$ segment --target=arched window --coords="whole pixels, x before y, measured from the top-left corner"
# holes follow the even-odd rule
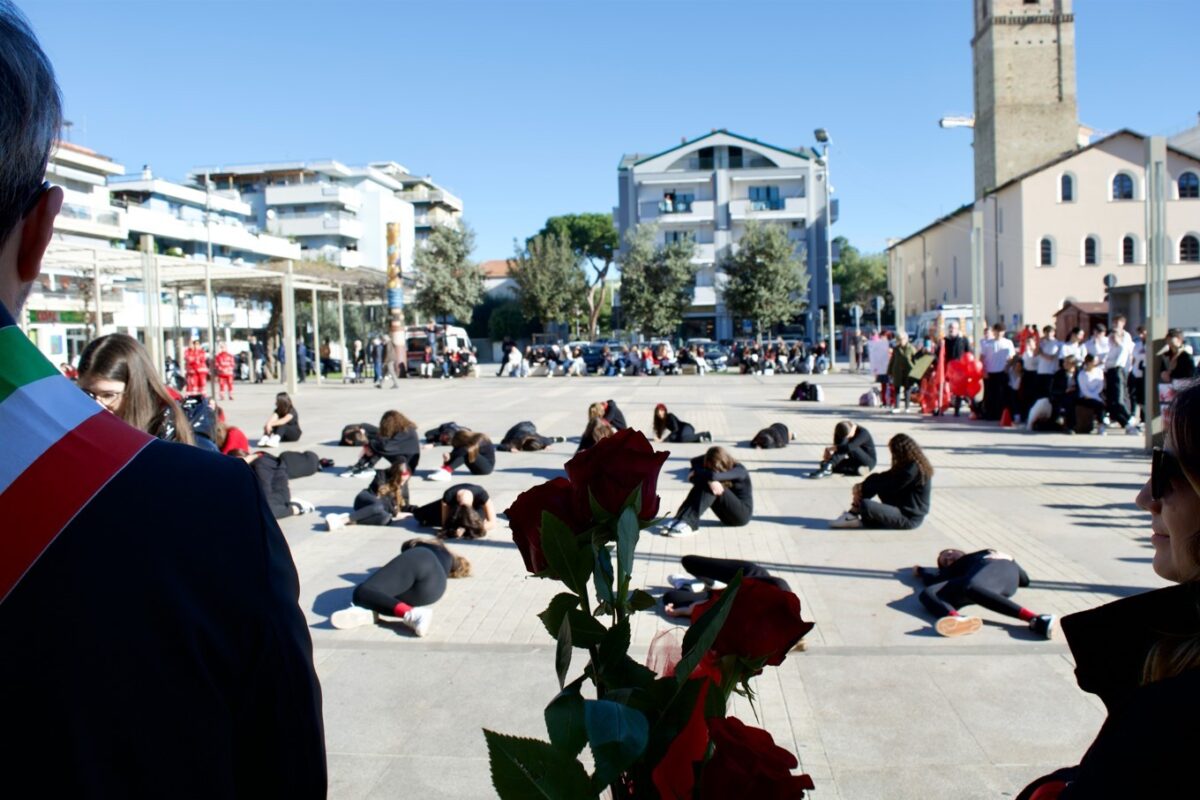
[[[1053,266],[1053,242],[1049,237],[1045,237],[1040,241],[1039,265],[1044,267]]]
[[[1134,264],[1136,260],[1136,242],[1133,236],[1127,236],[1122,239],[1121,264]]]
[[[1098,239],[1094,236],[1088,236],[1084,242],[1084,259],[1083,263],[1086,265],[1096,265],[1098,262]]]
[[[1185,172],[1178,178],[1178,184],[1179,198],[1183,199],[1194,198],[1200,198],[1200,180],[1194,172]]]
[[[1068,174],[1063,174],[1060,180],[1060,201],[1065,203],[1074,201],[1074,179],[1072,175]]]
[[[1125,173],[1119,173],[1113,178],[1112,187],[1112,200],[1134,200],[1134,185],[1132,177]]]
[[[1200,240],[1194,235],[1184,235],[1180,242],[1179,253],[1179,261],[1182,263],[1200,263]]]

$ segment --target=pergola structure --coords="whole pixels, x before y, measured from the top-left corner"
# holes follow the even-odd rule
[[[295,295],[298,290],[312,292],[314,349],[319,364],[321,337],[319,319],[318,293],[336,294],[338,309],[338,337],[343,346],[343,363],[347,354],[344,318],[344,286],[368,284],[378,286],[381,300],[386,274],[368,269],[345,270],[301,261],[299,272],[292,260],[252,266],[207,262],[153,253],[153,240],[145,236],[140,251],[90,247],[52,241],[43,260],[43,268],[74,272],[84,279],[90,277],[93,285],[92,296],[98,332],[103,319],[102,288],[105,277],[122,279],[127,288],[140,286],[145,298],[145,344],[152,360],[161,371],[165,368],[161,302],[151,302],[151,298],[161,298],[164,288],[202,290],[206,299],[209,352],[216,350],[214,317],[216,296],[222,287],[227,290],[261,289],[267,283],[281,287],[285,365],[286,389],[293,394],[298,388],[295,330],[296,326]],[[318,386],[323,380],[318,367],[316,378]]]

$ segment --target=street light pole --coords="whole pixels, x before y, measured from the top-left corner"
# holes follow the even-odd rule
[[[828,319],[828,350],[827,354],[830,372],[836,371],[836,355],[833,276],[833,254],[831,230],[832,223],[830,173],[830,153],[831,139],[826,130],[820,127],[813,132],[818,143],[823,144],[824,179],[826,264]]]

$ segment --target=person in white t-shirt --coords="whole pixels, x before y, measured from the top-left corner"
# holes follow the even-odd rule
[[[889,381],[887,376],[890,357],[891,344],[889,339],[874,332],[866,345],[867,356],[874,379],[882,385],[886,385]]]
[[[1048,397],[1051,379],[1058,370],[1060,365],[1060,349],[1062,342],[1055,338],[1055,330],[1053,326],[1045,325],[1042,331],[1043,335],[1038,345],[1037,379],[1034,398]]]
[[[1094,357],[1097,361],[1102,367],[1106,358],[1110,348],[1110,344],[1107,335],[1107,327],[1103,324],[1097,324],[1092,329],[1090,338],[1084,344],[1085,353]]]
[[[1008,394],[1008,376],[1006,370],[1009,362],[1015,355],[1015,345],[1005,334],[1005,323],[999,322],[992,326],[990,335],[981,344],[980,348],[985,374],[984,401],[984,419],[994,421],[1001,418]]]
[[[1084,336],[1082,328],[1077,326],[1070,331],[1060,347],[1060,365],[1068,356],[1074,356],[1077,363],[1082,363],[1084,358],[1087,353],[1084,346]]]
[[[1106,397],[1109,414],[1113,421],[1125,426],[1130,434],[1137,434],[1136,427],[1130,425],[1132,414],[1130,407],[1128,387],[1128,375],[1132,367],[1134,344],[1133,338],[1125,328],[1126,320],[1125,315],[1117,315],[1113,320],[1113,326],[1109,338],[1109,348],[1105,358],[1104,365],[1106,384]]]
[[[1104,435],[1106,431],[1105,414],[1105,404],[1103,395],[1105,380],[1103,369],[1097,359],[1090,354],[1085,357],[1083,367],[1077,375],[1078,395],[1075,408],[1086,407],[1092,410],[1095,419],[1099,422],[1099,434]]]

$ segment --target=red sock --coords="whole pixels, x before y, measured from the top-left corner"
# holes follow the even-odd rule
[[[410,611],[414,606],[402,602],[398,602],[393,609],[393,616],[402,617]]]
[[[448,473],[452,473],[453,471],[451,467],[447,466],[443,466],[442,469]]]
[[[1022,621],[1029,621],[1037,617],[1037,614],[1025,608],[1021,608],[1018,615]]]
[[[948,616],[960,616],[959,611],[955,609],[952,609],[948,614]]]

